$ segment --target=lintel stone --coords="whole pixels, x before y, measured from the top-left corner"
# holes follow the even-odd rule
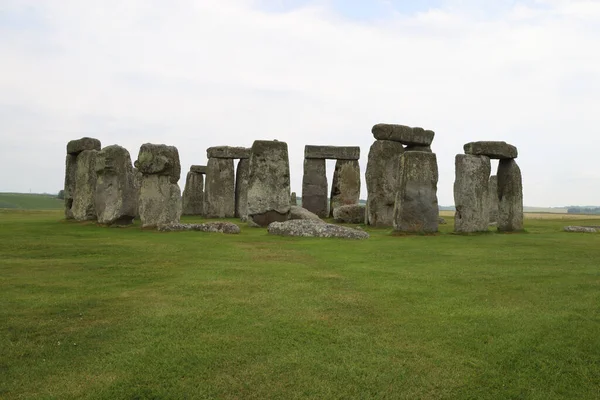
[[[305,145],[305,159],[325,159],[348,160],[359,160],[360,156],[360,147],[356,146],[329,146],[309,145]]]
[[[478,141],[476,142],[471,142],[464,145],[464,150],[465,154],[478,155],[486,156],[492,159],[512,159],[517,158],[518,152],[516,147],[503,141]]]
[[[424,129],[419,127],[412,127],[395,124],[387,124],[381,123],[373,126],[372,133],[377,140],[389,140],[399,142],[408,146],[430,146],[434,138],[435,134],[433,131]]]
[[[207,148],[207,157],[210,158],[240,159],[246,159],[250,158],[251,150],[250,148],[241,147],[221,146],[214,147]]]
[[[200,174],[206,174],[207,170],[207,166],[201,165],[192,165],[190,169],[190,172]]]

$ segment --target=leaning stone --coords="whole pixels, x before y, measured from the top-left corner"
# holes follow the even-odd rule
[[[101,148],[101,144],[100,140],[94,138],[84,137],[83,138],[76,140],[69,141],[67,145],[67,154],[73,155],[77,155],[86,150],[94,150],[99,151]]]
[[[488,208],[489,222],[493,223],[498,221],[498,206],[499,208],[498,199],[498,181],[496,175],[492,175],[489,179],[488,188]]]
[[[360,176],[360,169],[358,160],[337,160],[334,171],[331,191],[330,202],[329,216],[333,217],[335,209],[340,206],[356,204],[359,202],[361,181]]]
[[[479,156],[459,154],[455,156],[455,166],[454,199],[456,211],[455,210],[454,228],[455,232],[466,233],[470,233],[488,231],[489,217],[489,199],[488,184],[490,175],[491,167],[490,159],[485,156]]]
[[[365,206],[358,204],[354,204],[352,205],[345,205],[337,207],[334,211],[333,216],[336,222],[358,224],[365,222]]]
[[[171,183],[175,184],[180,180],[181,168],[178,150],[173,146],[169,146],[162,144],[156,144],[146,143],[141,146],[139,151],[138,158],[135,162],[135,167],[144,175],[156,175],[169,176]]]
[[[65,216],[66,219],[72,219],[74,218],[72,210],[76,185],[77,163],[77,156],[69,154],[67,154],[66,159],[65,173],[64,194]]]
[[[387,140],[377,140],[371,145],[368,157],[368,161],[365,175],[368,195],[367,200],[365,223],[373,226],[382,227],[391,227],[393,224],[393,217],[396,193],[398,184],[397,180],[399,173],[400,157],[404,152],[404,148],[401,143]]]
[[[317,215],[322,218],[327,216],[328,206],[328,192],[327,194],[328,184],[326,174],[326,159],[305,159],[302,186],[302,207]]]
[[[307,145],[305,147],[305,159],[325,159],[348,160],[358,160],[360,157],[360,147],[356,146],[329,146]]]
[[[431,153],[432,151],[431,146],[425,146],[413,145],[411,146],[407,146],[405,147],[405,151],[418,151]]]
[[[97,216],[95,206],[95,195],[97,178],[96,171],[96,158],[99,151],[93,150],[85,150],[77,156],[77,162],[75,182],[75,192],[73,197],[72,214],[74,219],[79,221],[96,220]]]
[[[157,229],[162,232],[187,231],[197,231],[214,233],[235,234],[239,234],[240,230],[239,226],[233,223],[229,222],[207,222],[209,223],[195,224],[163,224],[158,226]]]
[[[319,221],[323,222],[319,216],[302,207],[294,205],[292,205],[290,209],[290,215],[289,219],[292,220],[303,220],[307,219],[312,220]]]
[[[437,159],[435,153],[417,152],[405,152],[402,156],[400,162],[400,174],[394,212],[394,230],[402,232],[419,233],[433,233],[438,231],[438,221],[439,211],[437,197],[437,188],[438,174]]]
[[[499,204],[498,219],[498,231],[519,231],[523,230],[523,195],[521,170],[514,159],[502,159],[499,163],[497,175],[498,183],[498,200]]]
[[[192,172],[200,174],[206,174],[207,172],[207,166],[201,165],[192,165],[190,168],[190,172]]]
[[[287,143],[278,141],[266,141],[258,140],[253,143],[250,161],[248,191],[248,204],[247,209],[248,219],[261,226],[266,226],[275,221],[285,221],[289,218],[290,204],[290,177],[288,148]]]
[[[597,233],[598,231],[597,229],[593,227],[577,226],[565,226],[564,229],[565,232],[589,233]]]
[[[182,215],[204,215],[204,175],[191,170],[187,174],[185,186],[182,197]]]
[[[159,225],[178,223],[182,212],[182,205],[180,189],[176,183],[171,183],[171,177],[166,175],[143,175],[140,191],[140,196],[139,211],[142,227],[155,227]]]
[[[376,140],[390,140],[398,142],[408,146],[430,146],[434,138],[435,134],[433,131],[424,129],[419,127],[414,128],[402,125],[392,124],[378,124],[372,127],[372,132]]]
[[[248,159],[250,156],[250,149],[243,147],[220,146],[212,147],[207,149],[207,159],[214,158],[237,159]]]
[[[105,225],[117,225],[119,226],[132,224],[136,214],[137,198],[137,194],[134,183],[133,168],[129,152],[123,147],[116,145],[104,147],[97,155],[96,164],[96,169],[97,179],[95,193],[95,206],[98,222]]]
[[[207,171],[205,183],[205,214],[207,218],[233,218],[235,215],[235,191],[234,168],[234,163],[233,159],[224,159],[210,158],[207,164]]]
[[[237,167],[235,179],[236,179],[235,186],[235,217],[242,218],[247,217],[247,208],[248,204],[247,195],[248,191],[249,171],[249,159],[243,159],[239,160]]]
[[[514,146],[502,141],[480,141],[476,142],[471,142],[464,145],[464,150],[465,154],[478,155],[486,156],[492,159],[512,159],[517,158],[518,154],[517,148]]]
[[[327,223],[311,220],[291,220],[283,222],[273,222],[268,227],[268,233],[273,235],[286,236],[309,237],[334,238],[357,239],[365,239],[369,238],[369,234],[364,231]]]

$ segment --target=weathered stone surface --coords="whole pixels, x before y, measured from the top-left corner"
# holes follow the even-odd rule
[[[290,205],[292,206],[296,206],[297,204],[297,196],[296,192],[291,192],[290,197]]]
[[[162,144],[156,144],[146,143],[141,146],[139,151],[138,158],[135,162],[135,167],[144,175],[155,175],[170,176],[170,183],[176,183],[180,180],[181,168],[179,154],[177,148],[173,146],[169,146]]]
[[[214,233],[235,234],[239,234],[240,230],[239,226],[233,223],[229,222],[207,222],[209,223],[195,224],[166,224],[160,225],[156,228],[162,232],[189,231],[197,231]]]
[[[205,214],[207,218],[233,218],[235,215],[235,192],[234,169],[234,163],[233,159],[222,159],[212,158],[208,160],[205,184]]]
[[[498,199],[498,180],[496,175],[492,175],[489,179],[488,188],[488,207],[489,223],[497,223],[498,219],[498,210],[499,206]]]
[[[65,216],[66,219],[74,219],[72,211],[76,185],[77,159],[77,156],[69,154],[67,154],[66,159],[65,173],[64,192]]]
[[[75,140],[69,141],[67,145],[67,154],[73,155],[77,155],[85,150],[94,150],[99,151],[101,148],[101,144],[100,140],[94,138],[85,137]]]
[[[365,175],[368,195],[365,222],[370,225],[380,227],[391,227],[393,224],[393,217],[396,194],[398,184],[397,180],[399,175],[400,157],[404,152],[404,148],[401,143],[387,140],[377,140],[371,146],[369,153],[367,166]]]
[[[432,152],[431,147],[432,146],[425,146],[414,145],[410,146],[406,146],[405,148],[405,151],[419,151],[431,153]]]
[[[139,211],[140,197],[141,191],[142,179],[143,175],[142,174],[138,169],[134,167],[133,170],[133,178],[134,186],[136,194],[135,217],[135,219],[139,219],[140,216]]]
[[[443,225],[447,224],[447,222],[443,217],[439,217],[438,219],[438,223],[439,225]]]
[[[192,172],[200,174],[206,174],[207,172],[207,166],[199,165],[192,165],[190,168],[190,172]]]
[[[392,124],[385,124],[377,124],[372,128],[372,132],[376,140],[390,140],[398,142],[408,146],[430,146],[434,138],[435,134],[433,131],[424,129],[419,127],[414,127],[414,128],[402,125]]]
[[[289,219],[292,220],[302,220],[307,219],[312,220],[319,221],[323,222],[319,216],[302,207],[294,205],[292,205],[290,209],[290,214]]]
[[[243,147],[220,146],[212,147],[207,149],[207,158],[211,158],[240,159],[248,159],[250,156],[251,149]]]
[[[305,145],[305,159],[325,159],[348,160],[358,160],[360,157],[360,147],[356,146],[329,146],[309,145]]]
[[[268,141],[258,140],[253,143],[250,160],[248,191],[248,219],[261,226],[266,226],[274,221],[285,221],[289,218],[290,204],[290,178],[288,148],[287,143],[278,141]]]
[[[489,219],[489,196],[488,185],[491,168],[491,163],[489,158],[485,156],[481,156],[458,154],[455,158],[455,176],[454,189],[455,213],[454,228],[455,232],[468,233],[488,231]]]
[[[179,223],[182,210],[182,204],[180,188],[176,183],[171,183],[170,176],[153,174],[155,175],[143,175],[140,191],[140,196],[139,211],[142,227],[155,227],[159,225]]]
[[[191,170],[187,173],[185,186],[182,197],[182,215],[204,215],[204,174],[195,172]]]
[[[71,209],[73,218],[79,221],[96,220],[97,216],[95,208],[95,193],[97,177],[96,172],[96,159],[98,151],[94,150],[85,150],[77,156],[77,162],[75,178],[75,192],[73,198],[73,204]]]
[[[136,214],[137,198],[137,193],[134,184],[134,180],[133,169],[130,154],[125,148],[117,145],[104,147],[97,155],[96,162],[96,169],[97,179],[95,191],[95,206],[98,222],[107,225],[127,225],[132,224]]]
[[[464,150],[465,154],[478,155],[486,156],[492,159],[512,159],[517,158],[518,154],[517,148],[514,146],[502,141],[479,141],[475,142],[471,142],[464,145]]]
[[[498,183],[498,200],[499,204],[498,213],[498,231],[519,231],[523,230],[523,195],[521,170],[514,159],[502,159],[499,163],[497,175]]]
[[[593,227],[577,226],[565,226],[564,229],[565,232],[587,233],[597,233],[598,229]]]
[[[361,181],[360,176],[360,169],[358,160],[337,160],[334,171],[331,191],[330,202],[329,216],[332,217],[335,209],[340,206],[345,205],[357,204],[359,202]]]
[[[438,231],[438,223],[439,211],[437,197],[437,187],[438,175],[437,158],[434,153],[418,152],[405,152],[400,159],[400,174],[394,212],[394,230],[402,232],[421,233],[433,233]]]
[[[365,222],[365,206],[358,204],[354,204],[352,205],[345,205],[337,207],[334,211],[333,216],[336,222],[357,224]]]
[[[268,227],[268,233],[273,235],[288,236],[313,237],[332,238],[359,239],[367,239],[369,234],[361,230],[349,228],[317,221],[304,219],[306,220],[293,220],[282,222],[273,222]]]
[[[237,167],[236,173],[235,196],[235,216],[239,218],[243,218],[247,217],[247,213],[248,201],[247,196],[248,192],[249,172],[249,159],[244,158],[239,160]]]
[[[328,184],[326,174],[326,159],[304,159],[304,169],[302,187],[302,207],[321,217],[326,217],[328,209]]]

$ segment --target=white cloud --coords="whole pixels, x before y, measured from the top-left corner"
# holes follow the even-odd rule
[[[3,139],[0,190],[56,191],[62,186],[65,142],[85,135],[98,137],[106,145],[117,143],[127,147],[135,160],[140,143],[149,142],[172,144],[179,148],[184,168],[206,162],[205,148],[215,145],[250,145],[254,139],[279,139],[289,143],[293,191],[301,192],[303,145],[308,144],[361,145],[363,171],[372,137],[370,127],[377,122],[396,122],[436,130],[434,145],[440,168],[439,196],[441,205],[453,203],[454,157],[471,140],[505,140],[518,146],[524,178],[526,205],[600,204],[600,173],[595,160],[600,138],[594,131],[600,124],[600,56],[596,50],[600,35],[600,1],[568,1],[518,2],[504,11],[482,15],[476,2],[446,2],[444,7],[409,15],[396,14],[374,22],[345,20],[323,2],[310,2],[306,7],[283,13],[261,12],[254,2],[217,0],[161,2],[111,0],[102,2],[58,1],[53,2],[13,1],[4,6],[9,15],[35,16],[36,27],[0,26],[0,133]]]

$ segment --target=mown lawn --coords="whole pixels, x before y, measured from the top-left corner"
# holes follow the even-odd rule
[[[526,234],[451,235],[452,221],[436,236],[391,236],[387,230],[370,230],[371,238],[365,241],[270,237],[265,230],[243,227],[240,236],[189,232],[162,233],[140,230],[138,226],[122,229],[99,228],[93,224],[62,221],[62,211],[0,211],[0,398],[5,399],[283,399],[306,398],[335,399],[600,399],[600,234],[563,233],[564,220],[526,220]],[[583,220],[576,224],[600,225],[600,220]]]
[[[64,209],[64,200],[60,200],[56,196],[47,194],[36,194],[14,193],[0,193],[0,209],[6,208],[13,209],[40,210],[53,210]]]

